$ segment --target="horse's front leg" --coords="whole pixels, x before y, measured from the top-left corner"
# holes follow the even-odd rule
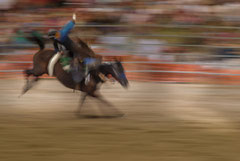
[[[95,98],[101,102],[102,103],[106,105],[112,109],[114,111],[115,115],[115,116],[120,117],[124,116],[124,113],[122,112],[118,109],[113,106],[115,105],[113,105],[102,97],[101,95],[97,94],[91,94],[90,96],[94,97]],[[100,110],[103,110],[101,107]]]
[[[87,93],[83,93],[80,99],[78,109],[76,113],[79,114],[80,114],[82,108],[88,94]]]

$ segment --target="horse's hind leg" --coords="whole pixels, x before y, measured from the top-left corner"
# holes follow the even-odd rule
[[[29,78],[32,74],[33,76],[33,74],[32,70],[24,70],[24,74],[26,82],[23,88],[21,95],[19,97],[26,93],[30,88],[29,85]]]
[[[39,77],[40,76],[44,74],[45,73],[46,73],[45,67],[44,65],[46,64],[42,63],[34,63],[34,65],[33,69],[27,70],[24,71],[25,76],[26,80],[26,83],[24,87],[21,95],[25,94],[26,92],[32,88],[34,84],[38,81]],[[33,76],[34,78],[30,80],[29,79],[30,76]]]
[[[24,71],[25,75],[26,82],[22,91],[22,92],[21,96],[24,94],[33,87],[33,84],[38,80],[38,76],[36,76],[31,80],[29,80],[29,78],[32,74],[34,76],[33,70],[26,70]]]
[[[39,78],[36,76],[31,80],[30,81],[28,80],[23,90],[23,93],[21,94],[24,94],[33,87],[33,85],[37,82]]]

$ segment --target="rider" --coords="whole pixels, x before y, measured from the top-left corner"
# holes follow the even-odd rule
[[[79,55],[77,51],[76,53],[76,46],[74,42],[70,39],[68,35],[69,33],[74,27],[76,20],[76,14],[73,14],[73,19],[69,22],[59,31],[58,31],[54,29],[50,29],[48,33],[48,37],[52,40],[53,40],[53,44],[56,52],[59,56],[62,51],[62,46],[64,46],[69,53],[69,56],[73,58],[73,62],[71,65],[71,71],[73,79],[76,82],[74,83],[78,83],[81,82],[88,72],[84,71],[83,67],[84,66],[79,64],[79,60],[84,60],[82,55]],[[84,62],[83,63],[84,65]]]

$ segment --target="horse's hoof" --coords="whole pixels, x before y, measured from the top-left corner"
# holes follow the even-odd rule
[[[22,93],[17,97],[20,98],[26,93]]]
[[[82,116],[80,112],[81,111],[77,111],[73,113],[76,115],[74,116],[81,117]]]
[[[120,114],[116,114],[116,117],[122,117],[126,114],[122,113],[118,113]]]

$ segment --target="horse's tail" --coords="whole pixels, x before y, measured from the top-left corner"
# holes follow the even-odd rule
[[[33,36],[34,43],[35,41],[39,46],[40,50],[43,50],[45,48],[45,44],[42,38],[36,37],[38,36]]]
[[[45,48],[44,38],[40,35],[38,34],[35,33],[37,32],[32,32],[30,36],[26,38],[29,38],[27,39],[33,42],[38,44],[41,51],[42,50]]]

